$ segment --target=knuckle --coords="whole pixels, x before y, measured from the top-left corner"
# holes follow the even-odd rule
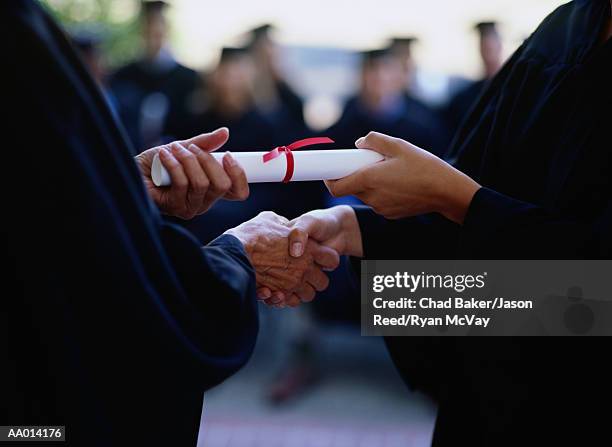
[[[247,199],[249,195],[249,191],[248,187],[246,188],[245,188],[238,190],[237,194],[237,198],[240,200],[245,200]]]
[[[325,275],[322,284],[322,289],[320,290],[324,290],[328,288],[330,283],[330,282],[329,278]]]
[[[188,180],[185,177],[181,176],[175,181],[174,181],[173,185],[175,185],[177,189],[182,190],[187,188],[189,184]]]
[[[372,143],[376,142],[377,139],[378,141],[379,135],[378,133],[374,131],[370,131],[366,136],[366,138],[365,138],[367,142]]]
[[[224,194],[231,188],[232,184],[231,180],[227,177],[223,177],[217,184],[217,188]]]
[[[201,191],[205,192],[209,189],[210,185],[210,182],[208,178],[204,178],[199,181],[199,185],[198,185]]]

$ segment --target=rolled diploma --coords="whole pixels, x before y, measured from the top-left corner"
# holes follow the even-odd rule
[[[383,160],[384,156],[374,151],[363,149],[336,149],[332,150],[315,150],[293,151],[294,163],[294,172],[291,181],[311,181],[337,179],[347,176],[363,167]],[[264,164],[263,155],[267,152],[232,152],[232,155],[244,170],[249,183],[281,182],[285,176],[287,165],[285,152]],[[151,176],[155,186],[167,186],[171,184],[171,180],[158,155],[155,155],[152,165]],[[212,153],[211,155],[221,164],[224,153]]]

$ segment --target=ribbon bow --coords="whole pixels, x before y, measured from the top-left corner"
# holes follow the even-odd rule
[[[294,172],[294,158],[292,152],[294,150],[300,149],[307,146],[319,144],[326,144],[335,142],[331,139],[326,137],[316,137],[314,138],[307,138],[294,142],[287,146],[279,146],[263,155],[263,163],[266,163],[278,157],[283,153],[285,154],[287,167],[285,176],[282,181],[284,183],[290,182]]]

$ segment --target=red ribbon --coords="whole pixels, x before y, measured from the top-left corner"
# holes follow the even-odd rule
[[[290,182],[294,172],[294,165],[295,167],[294,158],[292,152],[294,150],[300,149],[307,146],[319,144],[326,144],[335,142],[331,139],[326,137],[317,137],[313,138],[308,138],[294,142],[287,146],[281,146],[277,147],[271,151],[264,154],[263,157],[263,163],[266,163],[278,157],[283,153],[285,153],[287,166],[285,176],[282,181],[286,183]]]

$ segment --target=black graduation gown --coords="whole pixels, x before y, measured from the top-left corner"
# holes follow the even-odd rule
[[[195,446],[201,412],[203,391],[221,382],[246,362],[254,346],[257,328],[254,272],[240,243],[231,236],[223,236],[204,248],[187,232],[163,220],[147,195],[123,135],[110,112],[100,91],[79,61],[65,36],[34,0],[0,3],[0,41],[3,56],[12,63],[4,69],[12,91],[3,93],[3,105],[11,114],[2,120],[4,144],[4,215],[1,221],[2,247],[11,267],[3,269],[0,326],[0,423],[66,425],[68,445],[77,446],[143,445]]]
[[[484,185],[474,198],[462,227],[434,215],[388,222],[366,209],[358,209],[367,258],[463,259],[609,259],[612,253],[612,142],[609,129],[611,112],[612,40],[598,45],[598,35],[610,13],[609,0],[569,2],[552,13],[517,51],[488,86],[457,136],[458,167]],[[434,395],[440,405],[433,445],[610,445],[612,437],[609,424],[612,411],[609,404],[612,397],[609,362],[612,345],[610,338],[501,338],[390,338],[385,339],[396,365],[407,382]]]
[[[451,138],[459,128],[465,118],[466,119],[472,107],[476,103],[486,84],[487,80],[485,79],[479,79],[481,80],[471,82],[466,86],[460,89],[451,99],[445,108],[444,115],[449,134]],[[445,154],[450,158],[454,154]]]

